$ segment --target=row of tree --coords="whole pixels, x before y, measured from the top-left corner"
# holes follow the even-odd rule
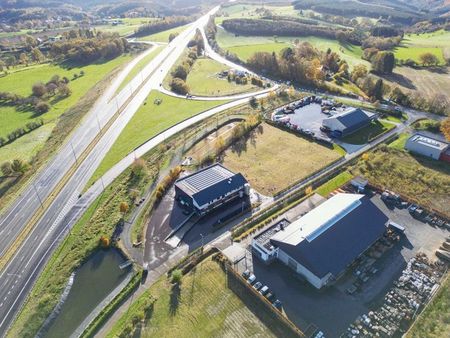
[[[0,168],[1,168],[2,175],[7,177],[12,176],[20,176],[26,172],[30,166],[20,159],[15,159],[12,161],[7,161],[1,164]]]
[[[23,127],[18,128],[8,134],[6,138],[0,136],[0,147],[12,142],[18,138],[38,128],[44,124],[44,123],[43,119],[39,119],[34,121],[29,122]]]
[[[273,35],[284,36],[316,36],[326,38],[337,39],[343,42],[349,42],[355,44],[360,45],[363,37],[359,35],[357,31],[345,28],[339,29],[335,27],[316,25],[311,25],[289,20],[270,20],[254,19],[241,18],[237,19],[227,19],[222,22],[222,26],[228,31],[237,34],[256,36],[269,36]]]
[[[140,37],[157,33],[173,28],[187,24],[193,21],[193,17],[181,16],[170,16],[164,18],[160,20],[152,21],[139,27],[133,35],[135,37]]]

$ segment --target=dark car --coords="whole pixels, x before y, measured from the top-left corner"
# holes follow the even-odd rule
[[[242,274],[242,276],[244,279],[248,279],[249,278],[251,273],[250,272],[249,270],[245,270]]]
[[[266,299],[270,301],[272,303],[276,301],[276,297],[274,293],[271,291],[269,292],[265,295]]]
[[[262,289],[260,288],[264,285],[260,282],[256,282],[253,286],[253,288],[257,290]]]
[[[282,307],[282,303],[281,301],[277,299],[276,301],[272,303],[273,306],[280,311],[281,311]]]

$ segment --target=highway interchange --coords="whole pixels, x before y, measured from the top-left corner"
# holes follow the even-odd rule
[[[87,182],[122,131],[152,90],[159,90],[169,95],[178,96],[160,86],[167,74],[180,56],[197,29],[201,30],[205,40],[205,51],[208,56],[231,67],[244,70],[243,66],[235,65],[214,52],[208,44],[203,29],[211,15],[218,11],[217,7],[193,23],[170,43],[150,62],[115,96],[116,91],[131,69],[153,49],[150,49],[139,56],[123,69],[103,94],[57,154],[41,172],[37,173],[33,180],[0,219],[0,260],[4,258],[7,252],[13,252],[0,268],[0,336],[4,336],[30,291],[37,277],[54,250],[87,208],[111,182],[131,164],[135,158],[143,155],[167,138],[204,119],[220,112],[248,101],[251,96],[261,97],[268,95],[269,89],[254,93],[221,97],[196,97],[192,99],[203,100],[232,99],[232,101],[203,112],[168,129],[149,140],[129,154],[107,172],[80,197]],[[413,120],[428,114],[408,110],[410,119],[380,139],[368,145],[352,157],[357,156],[396,133],[406,128]],[[25,227],[42,206],[40,201],[44,202],[45,210],[28,233]],[[24,240],[18,241],[22,235]]]

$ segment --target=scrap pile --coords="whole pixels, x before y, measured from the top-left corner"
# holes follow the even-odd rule
[[[393,286],[384,299],[383,305],[379,309],[360,316],[348,327],[347,332],[342,335],[342,337],[356,338],[381,337],[392,337],[397,333],[406,332],[412,321],[437,290],[439,285],[438,282],[446,271],[445,266],[441,261],[434,263],[430,262],[425,254],[419,254],[410,260],[399,279],[395,281]]]

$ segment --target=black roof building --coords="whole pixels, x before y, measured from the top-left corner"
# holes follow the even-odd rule
[[[217,163],[184,177],[178,179],[175,183],[176,199],[182,202],[182,204],[194,209],[200,213],[206,212],[240,195],[249,184],[242,174],[238,173],[234,173],[218,163]]]

